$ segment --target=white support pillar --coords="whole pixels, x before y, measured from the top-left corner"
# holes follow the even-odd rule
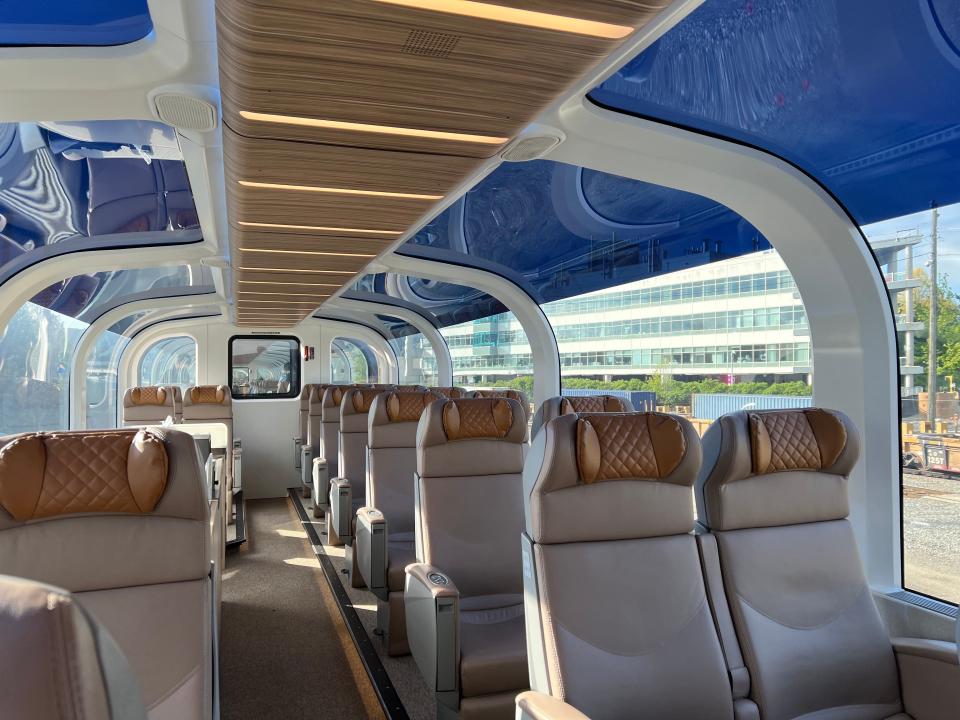
[[[524,291],[510,280],[488,271],[395,254],[389,254],[377,259],[375,265],[392,272],[439,281],[450,282],[481,290],[502,302],[520,323],[528,339],[533,361],[534,387],[533,404],[538,407],[545,401],[560,394],[561,386],[559,353],[555,336],[549,321],[537,303]]]
[[[449,386],[453,384],[452,377],[452,361],[447,343],[435,326],[425,316],[406,308],[385,303],[336,297],[328,301],[324,306],[333,308],[358,311],[395,317],[408,323],[422,334],[430,343],[436,359],[438,376],[438,386]]]
[[[118,321],[128,316],[139,312],[169,309],[182,309],[218,303],[221,299],[213,293],[208,294],[192,295],[145,299],[120,305],[103,314],[87,327],[79,339],[71,360],[70,377],[70,429],[86,429],[86,366],[90,351],[101,334]]]

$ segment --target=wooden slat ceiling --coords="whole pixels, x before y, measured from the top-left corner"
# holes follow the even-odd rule
[[[218,42],[224,127],[225,168],[238,324],[287,326],[297,323],[403,234],[484,161],[498,153],[536,115],[637,28],[668,4],[670,0],[489,0],[483,3],[451,0],[217,0]]]

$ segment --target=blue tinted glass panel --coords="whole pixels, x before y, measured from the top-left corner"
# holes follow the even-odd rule
[[[146,0],[0,0],[0,46],[104,46],[126,44],[143,38],[153,30]]]
[[[770,248],[769,243],[752,225],[727,208],[697,195],[564,164],[544,160],[504,164],[402,246],[400,253],[482,268],[512,279],[540,304]],[[431,309],[445,326],[504,312],[504,307],[483,293],[462,286],[411,279],[404,283],[387,274],[365,278],[369,290],[406,298]]]
[[[171,242],[199,239],[199,221],[184,163],[171,157],[180,154],[168,133],[155,123],[121,122],[64,126],[74,135],[69,137],[32,123],[0,123],[0,275],[30,263],[30,253],[49,253],[60,242],[79,249],[96,236],[115,235],[135,241],[147,233],[159,233]],[[130,134],[132,142],[103,141],[118,134]]]
[[[590,99],[605,107],[700,130],[751,144],[780,156],[807,171],[836,195],[861,225],[960,200],[960,91],[960,2],[948,0],[709,0],[590,94]]]
[[[505,306],[487,294],[466,286],[391,273],[379,273],[362,277],[352,290],[344,293],[345,298],[357,297],[356,293],[374,293],[382,295],[387,299],[396,299],[416,304],[420,312],[433,314],[438,325],[444,327],[506,311]],[[398,337],[399,329],[394,331],[394,337]],[[412,333],[418,331],[407,325]]]

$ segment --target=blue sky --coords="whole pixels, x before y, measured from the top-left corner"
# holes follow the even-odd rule
[[[960,203],[940,208],[939,214],[938,275],[948,277],[948,282],[955,291],[960,292]],[[931,211],[925,211],[865,226],[862,229],[869,239],[880,239],[896,235],[898,232],[916,230],[925,238],[924,242],[914,248],[914,267],[924,267],[930,259]]]

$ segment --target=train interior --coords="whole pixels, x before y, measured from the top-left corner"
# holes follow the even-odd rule
[[[956,0],[51,0],[0,5],[0,717],[20,719],[268,720],[287,717],[498,720],[958,720],[960,710],[960,6]]]

